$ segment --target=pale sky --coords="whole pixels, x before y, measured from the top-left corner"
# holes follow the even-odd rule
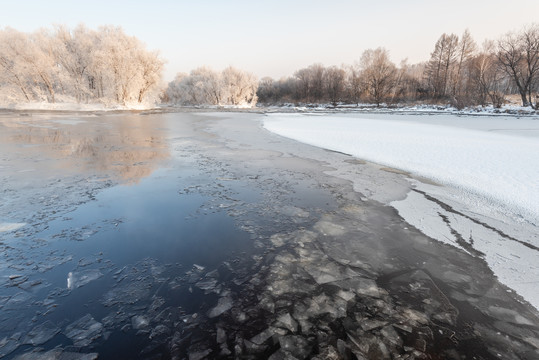
[[[193,0],[189,1],[157,0],[150,1],[132,0],[0,0],[0,28],[11,27],[21,31],[29,32],[56,24],[64,24],[74,28],[80,22],[93,29],[101,25],[120,25],[127,34],[135,36],[147,44],[148,48],[158,50],[166,61],[165,80],[170,81],[177,72],[187,72],[199,66],[207,65],[218,71],[230,65],[255,73],[259,77],[270,76],[276,78],[292,75],[296,70],[314,63],[329,65],[354,64],[364,50],[381,46],[389,50],[392,59],[396,64],[407,57],[410,64],[428,60],[435,43],[442,33],[454,33],[460,36],[467,27],[479,45],[486,39],[495,39],[505,33],[539,21],[539,0],[383,0],[373,1],[333,0],[329,1],[307,0],[220,0]]]

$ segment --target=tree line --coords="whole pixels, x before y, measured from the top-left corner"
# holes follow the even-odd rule
[[[383,48],[365,50],[358,62],[353,65],[349,65],[325,67],[318,63],[297,71],[290,77],[277,80],[270,78],[261,79],[257,94],[260,102],[268,104],[299,103],[352,103],[369,102],[379,105],[383,103],[390,104],[406,102],[415,102],[448,103],[458,108],[491,104],[499,108],[503,103],[506,95],[519,94],[523,106],[531,106],[538,109],[537,93],[539,89],[539,25],[535,24],[516,32],[510,32],[495,41],[487,40],[479,47],[467,30],[459,37],[454,34],[442,34],[436,43],[428,61],[411,65],[404,61],[397,65],[390,60],[388,51]]]
[[[81,24],[73,29],[59,26],[30,33],[24,33],[10,28],[0,29],[0,103],[43,102],[65,102],[117,104],[150,103],[160,102],[182,105],[216,105],[253,106],[258,102],[266,104],[305,103],[362,103],[387,104],[425,102],[451,104],[459,109],[468,106],[492,104],[500,108],[508,94],[518,94],[523,105],[539,108],[537,94],[539,87],[539,24],[534,24],[515,32],[511,32],[494,41],[488,39],[479,47],[467,30],[460,36],[443,33],[435,44],[429,60],[419,64],[408,64],[406,60],[397,65],[391,61],[387,50],[383,48],[365,50],[356,64],[326,67],[317,63],[296,71],[292,76],[276,80],[266,77],[259,80],[254,74],[231,67],[218,72],[203,66],[188,73],[180,73],[165,87],[162,83],[163,61],[157,52],[148,50],[137,38],[125,34],[120,27],[105,26],[92,31]]]
[[[9,28],[0,30],[0,103],[43,102],[75,102],[79,103],[100,102],[107,104],[121,104],[153,102],[158,98],[160,92],[163,64],[157,52],[147,50],[144,44],[134,37],[126,35],[121,28],[109,26],[101,27],[97,30],[91,30],[81,24],[72,30],[64,26],[57,26],[52,29],[44,29],[31,33],[25,33]]]

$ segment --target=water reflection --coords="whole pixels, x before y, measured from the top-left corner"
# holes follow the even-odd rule
[[[159,161],[169,157],[169,150],[163,136],[163,126],[161,117],[148,117],[133,114],[120,116],[96,117],[89,116],[81,117],[57,117],[53,118],[43,115],[22,118],[18,116],[0,116],[0,153],[5,154],[0,161],[0,167],[11,175],[35,170],[42,177],[59,172],[89,173],[124,183],[135,183],[151,174],[156,168]]]

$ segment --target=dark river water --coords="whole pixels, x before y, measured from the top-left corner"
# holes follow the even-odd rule
[[[317,149],[269,134],[260,126],[261,115],[251,113],[77,114],[1,113],[0,122],[0,359],[201,359],[205,358],[340,359],[440,359],[539,358],[538,313],[497,282],[485,263],[461,251],[436,242],[404,223],[394,210],[354,192],[349,182],[330,175],[329,159],[356,165],[360,176],[363,163],[344,155]]]

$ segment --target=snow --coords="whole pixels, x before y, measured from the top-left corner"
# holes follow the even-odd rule
[[[508,129],[507,133],[494,130],[507,127],[507,123],[495,118],[490,118],[488,124],[483,117],[482,123],[470,129],[463,126],[448,126],[446,122],[427,123],[423,117],[412,118],[423,122],[411,121],[385,120],[364,118],[359,113],[355,116],[308,116],[296,114],[273,114],[268,116],[264,122],[265,128],[280,135],[316,146],[349,154],[373,162],[407,171],[417,175],[432,179],[440,183],[453,186],[478,195],[505,213],[515,215],[535,224],[539,222],[539,121],[534,118],[518,120],[520,127],[528,126],[529,131],[521,130],[522,136],[515,130]],[[529,137],[530,131],[536,135]]]

